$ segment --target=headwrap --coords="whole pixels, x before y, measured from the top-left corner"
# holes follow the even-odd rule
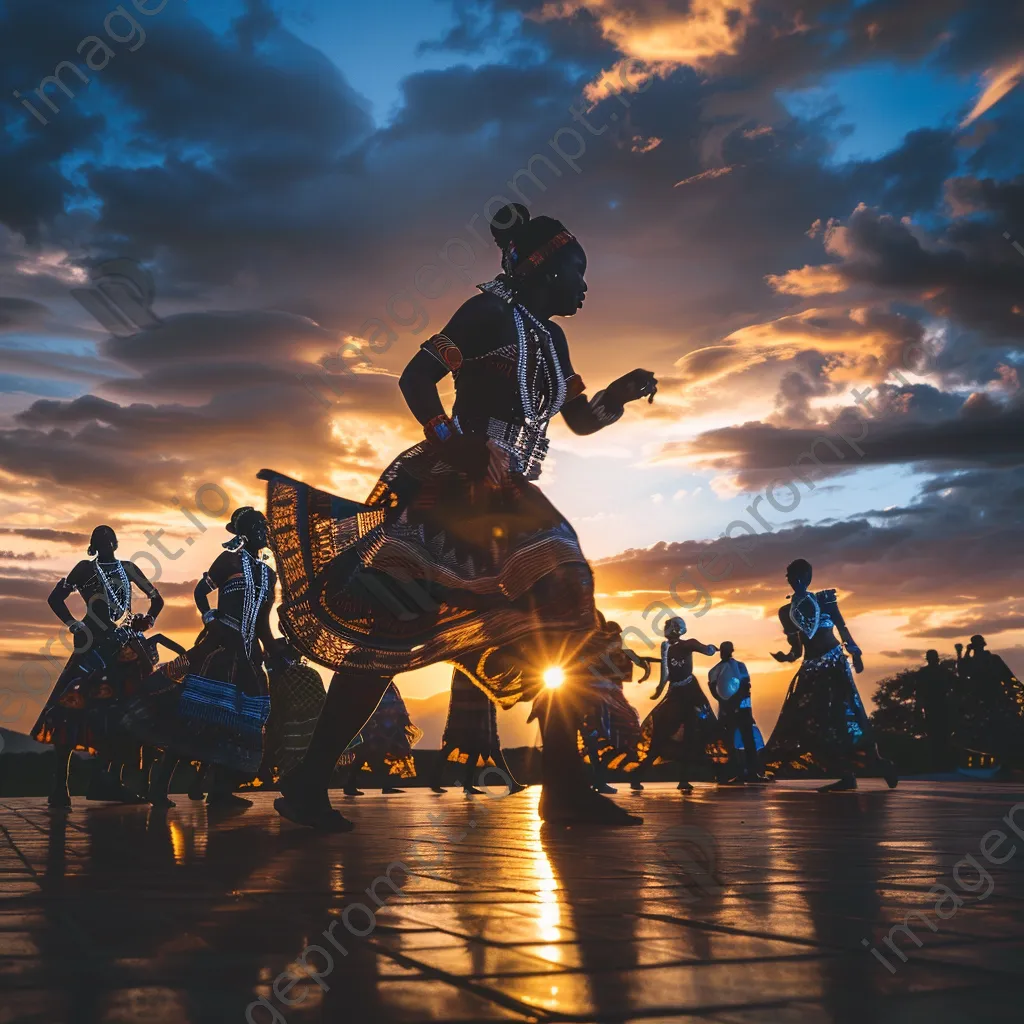
[[[542,216],[532,219],[528,209],[520,204],[511,204],[502,208],[492,219],[490,227],[492,235],[502,252],[502,270],[510,278],[522,279],[541,267],[552,255],[566,245],[577,241],[561,222],[553,218]]]

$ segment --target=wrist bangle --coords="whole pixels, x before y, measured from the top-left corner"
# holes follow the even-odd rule
[[[202,620],[204,624],[208,624],[213,621],[216,617],[216,609],[208,609],[202,616]]]
[[[448,415],[443,413],[429,420],[424,426],[424,432],[427,440],[437,444],[443,444],[456,434],[460,432],[457,425]]]

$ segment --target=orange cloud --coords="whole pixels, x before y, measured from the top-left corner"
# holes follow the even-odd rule
[[[664,76],[681,65],[702,67],[720,57],[736,55],[751,22],[755,0],[693,0],[682,9],[670,0],[554,0],[541,8],[540,20],[569,19],[584,11],[594,19],[603,37],[634,62],[641,61],[650,72]],[[629,62],[624,60],[605,72],[588,88],[587,99],[595,102],[623,89],[634,89],[624,68]]]
[[[1024,56],[1021,56],[1009,64],[991,69],[984,74],[983,80],[987,85],[971,111],[961,123],[960,128],[966,128],[993,107],[1018,85],[1024,77]]]

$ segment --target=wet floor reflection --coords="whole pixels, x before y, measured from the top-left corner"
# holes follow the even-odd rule
[[[241,1021],[254,1005],[254,1021],[418,1020],[571,1017],[582,1020],[674,1017],[713,1008],[716,1019],[753,1020],[767,1006],[782,1020],[887,1021],[908,1001],[930,997],[929,1012],[984,989],[987,1006],[999,1005],[1001,970],[1014,980],[1012,948],[1024,948],[1024,922],[1011,911],[1024,896],[1024,875],[1004,872],[993,900],[952,921],[892,976],[860,944],[884,937],[963,850],[972,849],[1003,810],[1006,796],[978,787],[976,798],[953,805],[932,791],[865,792],[823,799],[794,787],[724,793],[709,786],[684,799],[667,787],[653,786],[634,802],[647,819],[641,829],[553,830],[539,824],[534,790],[488,805],[453,794],[437,801],[425,793],[363,798],[351,811],[361,827],[352,835],[323,837],[281,825],[265,794],[244,814],[210,819],[205,805],[187,803],[163,815],[139,807],[90,807],[65,819],[28,800],[0,805],[5,883],[0,906],[0,941],[8,1018],[47,1021]]]

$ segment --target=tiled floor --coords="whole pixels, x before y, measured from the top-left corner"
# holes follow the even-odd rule
[[[821,796],[796,782],[749,790],[704,786],[685,798],[665,784],[617,797],[646,816],[640,829],[548,831],[536,820],[537,789],[506,798],[420,791],[335,800],[359,825],[352,835],[321,837],[280,822],[266,793],[246,813],[209,821],[205,807],[180,798],[179,807],[161,817],[144,808],[78,804],[70,817],[51,817],[38,799],[0,800],[0,1023],[87,1024],[94,1022],[319,1022],[551,1020],[803,1024],[807,1022],[962,1022],[1018,1020],[1024,1003],[1024,840],[1000,820],[1019,802],[1018,825],[1024,835],[1024,791],[1013,785],[909,782],[890,793],[871,780],[856,794]],[[982,837],[999,827],[1010,836],[1000,847],[986,839],[996,867],[981,854]],[[883,942],[911,910],[928,912],[892,935],[906,962]],[[873,956],[863,940],[885,957],[893,971]],[[991,885],[964,856],[989,873]]]

